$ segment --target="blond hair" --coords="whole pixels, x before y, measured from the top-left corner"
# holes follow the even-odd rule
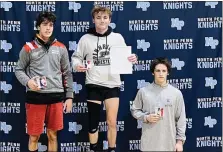
[[[96,13],[97,15],[99,12],[103,12],[108,14],[109,16],[110,19],[112,15],[112,14],[111,10],[107,7],[96,6],[92,9],[91,14],[93,19]]]

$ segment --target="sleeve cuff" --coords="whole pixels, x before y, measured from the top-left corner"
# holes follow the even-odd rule
[[[74,95],[73,96],[73,92],[66,92],[66,99],[73,99]]]

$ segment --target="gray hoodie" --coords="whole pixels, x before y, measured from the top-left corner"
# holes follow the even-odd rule
[[[143,121],[142,129],[141,142],[141,151],[174,151],[175,145],[177,139],[184,141],[186,140],[185,132],[186,128],[186,118],[184,100],[181,91],[169,84],[163,87],[160,86],[154,83],[152,83],[145,87],[141,88],[138,92],[131,108],[131,112],[134,118]],[[155,107],[159,107],[164,109],[163,112],[163,117],[159,121],[155,123],[151,123],[147,122],[146,117],[148,115],[155,112]]]
[[[74,70],[76,70],[77,65],[82,65],[84,59],[85,60],[89,61],[94,64],[94,66],[86,72],[86,84],[94,84],[111,88],[116,87],[120,87],[121,83],[120,76],[119,74],[111,74],[110,71],[110,48],[113,46],[126,46],[125,42],[121,34],[112,32],[110,26],[108,30],[105,34],[102,35],[98,33],[96,33],[95,28],[93,28],[89,29],[88,33],[82,36],[79,42],[77,47],[77,51],[73,53],[72,57],[71,57]]]

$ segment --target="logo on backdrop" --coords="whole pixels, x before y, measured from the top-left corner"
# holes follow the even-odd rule
[[[75,94],[79,94],[82,89],[82,85],[77,83],[78,82],[73,82],[73,92],[74,90]]]
[[[89,30],[89,25],[90,25],[89,21],[61,21],[61,32],[87,32],[88,28]]]
[[[77,124],[77,122],[69,122],[69,127],[68,131],[70,132],[74,132],[74,134],[79,134],[79,133],[82,129],[82,125],[81,124]]]
[[[218,40],[213,38],[214,37],[205,37],[205,46],[209,47],[210,45],[211,49],[216,49],[216,47],[219,43],[219,41]]]
[[[4,1],[6,2],[0,2],[0,8],[3,8],[5,12],[6,11],[7,11],[11,10],[9,9],[12,8],[13,4],[12,6],[12,2],[8,2]]]
[[[166,10],[171,9],[169,10],[178,9],[192,9],[193,3],[191,2],[170,2],[167,1],[163,2],[163,9],[168,9]]]
[[[114,30],[116,28],[116,24],[114,23],[110,23],[109,26]]]
[[[193,39],[191,38],[185,38],[183,39],[165,39],[163,40],[164,44],[164,50],[178,50],[183,49],[181,50],[193,49]]]
[[[222,107],[222,98],[220,97],[209,97],[207,98],[197,98],[198,108],[198,109],[209,108],[217,108]]]
[[[9,52],[10,49],[12,49],[12,44],[7,42],[7,40],[0,40],[0,49],[4,50],[4,52]]]
[[[183,78],[179,79],[170,79],[166,81],[175,87],[181,90],[182,89],[192,89],[192,78]]]
[[[147,82],[143,79],[141,80],[137,80],[137,89],[139,89],[145,87],[151,83]]]
[[[94,4],[94,6],[108,7],[112,12],[117,11],[123,11],[124,9],[124,2],[122,1],[95,1]]]
[[[186,118],[186,125],[188,129],[192,129],[192,118]]]
[[[41,12],[46,11],[55,12],[56,10],[56,2],[52,1],[47,2],[37,1],[27,1],[26,4],[26,11],[29,12]]]
[[[150,2],[138,2],[137,1],[136,8],[140,9],[141,7],[142,11],[147,11],[147,10],[150,6]]]
[[[67,9],[72,10],[75,12],[76,12],[80,11],[78,10],[81,9],[81,4],[80,3],[72,2],[68,2],[69,4],[69,8]]]
[[[15,72],[15,67],[17,64],[17,62],[4,61],[0,61],[0,72]]]
[[[211,8],[216,8],[216,7],[218,4],[218,2],[205,2],[205,6],[209,6]]]
[[[88,112],[87,103],[88,102],[73,102],[72,110],[71,113],[87,113]]]
[[[211,87],[209,88],[214,89],[217,84],[217,80],[212,77],[205,77],[205,87]]]
[[[150,69],[150,65],[152,61],[153,60],[138,60],[138,62],[137,63],[133,65],[133,71],[149,71]]]
[[[198,137],[196,138],[197,142],[196,147],[222,147],[222,137],[220,136],[207,136],[203,137]]]
[[[222,17],[209,17],[205,18],[198,18],[198,28],[221,28],[222,26]]]
[[[39,141],[38,144],[38,151],[41,152],[45,152],[47,150],[47,146],[46,145],[42,145]]]
[[[20,113],[20,103],[6,102],[0,102],[0,113]]]
[[[0,151],[3,152],[7,152],[5,151],[10,152],[20,152],[20,143],[10,142],[0,142]]]
[[[6,81],[0,81],[0,91],[2,91],[6,94],[8,94],[11,89],[12,91],[12,85],[11,84],[7,84]]]
[[[204,121],[204,126],[208,126],[209,128],[213,128],[215,124],[216,125],[217,124],[217,120],[213,118],[210,117],[212,116],[209,116],[207,117],[204,118],[205,123]]]
[[[129,31],[149,31],[158,30],[159,25],[159,21],[157,20],[129,20]]]
[[[184,61],[180,61],[179,58],[174,58],[176,59],[171,59],[172,64],[172,68],[176,68],[178,70],[182,70],[182,67],[184,67],[185,63]]]
[[[0,131],[2,131],[6,134],[10,134],[8,133],[12,130],[12,126],[10,124],[6,124],[6,122],[0,122]]]
[[[76,52],[77,50],[77,42],[75,41],[69,41],[69,50],[72,51]]]
[[[184,21],[179,19],[180,18],[171,18],[171,28],[176,28],[178,30],[182,30],[183,26],[185,25]]]
[[[216,57],[218,58],[197,58],[197,68],[221,68],[222,66],[222,58],[220,57]]]
[[[129,140],[129,151],[136,151],[140,150],[140,149],[141,143],[140,145],[141,141],[142,140]]]
[[[20,30],[20,26],[21,22],[19,21],[11,21],[7,20],[9,21],[4,20],[0,20],[0,31],[4,31],[19,32]]]
[[[68,142],[70,143],[60,143],[60,152],[86,152],[90,151],[90,143],[88,142],[72,142],[74,143]]]
[[[137,49],[142,49],[143,51],[147,51],[148,48],[150,48],[150,43],[145,41],[145,39],[140,39],[142,40],[137,40]]]
[[[99,131],[100,132],[107,132],[108,128],[107,123],[106,121],[102,121],[104,122],[99,122],[99,129],[98,127]],[[120,131],[118,132],[122,131],[121,132],[124,131],[124,126],[125,128],[124,124],[124,121],[117,121],[117,126],[116,124],[117,131]]]

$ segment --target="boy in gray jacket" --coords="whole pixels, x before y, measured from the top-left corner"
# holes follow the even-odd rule
[[[57,140],[57,131],[63,129],[63,105],[66,112],[70,112],[72,107],[73,91],[73,80],[70,65],[69,59],[68,52],[65,46],[54,38],[52,35],[56,18],[54,14],[50,12],[43,12],[38,15],[36,22],[36,25],[38,32],[35,37],[34,40],[25,44],[20,52],[19,59],[17,65],[15,69],[15,74],[17,78],[21,84],[27,87],[26,100],[27,133],[29,134],[29,145],[28,147],[29,151],[38,151],[38,141],[42,132],[43,132],[44,122],[46,120],[47,131],[48,141],[48,151],[58,151]],[[63,103],[64,99],[65,101],[64,106]]]
[[[142,129],[141,142],[141,151],[176,151],[178,152],[183,151],[183,144],[186,139],[185,133],[186,127],[186,118],[184,100],[181,91],[171,85],[167,83],[167,75],[169,75],[171,69],[171,65],[166,58],[156,58],[151,64],[150,69],[154,77],[154,82],[145,87],[141,88],[138,92],[131,108],[131,112],[134,118],[143,121]]]

